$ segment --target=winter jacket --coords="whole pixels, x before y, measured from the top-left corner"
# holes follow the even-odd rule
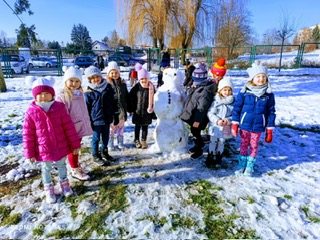
[[[113,89],[115,94],[115,98],[117,99],[117,104],[119,112],[119,119],[122,120],[126,121],[127,119],[127,110],[128,92],[126,83],[121,79],[119,79],[116,81],[112,79],[109,79],[108,81],[111,85]]]
[[[130,90],[129,94],[128,111],[133,113],[132,119],[132,123],[135,124],[143,126],[144,125],[149,125],[152,123],[152,119],[155,118],[155,114],[151,112],[151,114],[147,112],[149,101],[149,88],[143,88],[140,83],[138,83]]]
[[[75,125],[76,130],[80,138],[92,135],[93,133],[89,116],[84,97],[84,94],[78,90],[78,94],[73,94],[71,102],[67,101],[66,97],[62,89],[56,96],[56,100],[65,104],[67,111],[71,117],[72,120]]]
[[[208,117],[210,122],[209,125],[208,134],[219,138],[223,138],[227,139],[232,137],[231,130],[232,113],[234,101],[234,97],[230,96],[226,98],[225,97],[221,98],[219,94],[215,94],[215,99],[208,111]],[[220,120],[225,120],[223,119],[228,119],[228,124],[224,126],[221,126],[217,125],[217,121]]]
[[[251,93],[246,91],[244,92],[240,91],[237,96],[232,114],[232,122],[240,123],[238,128],[251,132],[264,132],[266,127],[275,127],[275,99],[273,93],[264,93],[260,98]]]
[[[190,88],[187,97],[182,114],[181,113],[180,118],[191,126],[192,126],[194,122],[199,122],[199,129],[205,129],[209,121],[207,116],[207,112],[212,103],[216,89],[216,85],[212,82],[204,81],[196,86],[195,88]]]
[[[47,112],[46,112],[34,102],[32,102],[25,115],[23,127],[23,138],[24,158],[34,158],[38,161],[58,161],[76,149],[80,148],[80,140],[70,116],[67,112],[64,104],[60,102],[55,101]]]
[[[118,119],[119,112],[118,111],[117,99],[115,99],[115,95],[111,85],[108,82],[105,88],[102,92],[93,89],[88,86],[84,93],[86,103],[91,123],[92,126],[96,126],[109,124],[113,122],[116,118]],[[105,81],[105,79],[102,80]]]

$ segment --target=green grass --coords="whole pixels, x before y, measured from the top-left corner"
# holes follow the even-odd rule
[[[18,224],[21,220],[21,213],[11,214],[12,209],[8,206],[0,205],[0,226],[13,225],[14,225]]]
[[[317,126],[311,126],[310,128],[306,128],[294,126],[287,124],[280,124],[279,127],[282,128],[289,128],[295,130],[307,132],[320,133],[320,128]]]

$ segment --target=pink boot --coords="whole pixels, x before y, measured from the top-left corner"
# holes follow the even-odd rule
[[[73,195],[73,192],[71,188],[70,187],[68,179],[65,180],[60,182],[60,186],[61,186],[62,193],[65,197],[69,197]]]
[[[53,184],[48,184],[50,185],[44,185],[45,194],[46,198],[46,203],[48,204],[52,204],[56,202],[56,197],[54,192],[54,188]]]

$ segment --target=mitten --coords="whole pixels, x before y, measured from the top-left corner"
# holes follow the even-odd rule
[[[114,115],[114,121],[113,122],[114,126],[117,126],[119,123],[119,116],[118,115]]]
[[[273,135],[273,129],[268,129],[266,130],[265,139],[266,144],[267,143],[271,143],[273,138],[272,133]]]
[[[35,164],[36,163],[36,159],[34,158],[25,159],[31,163],[31,164]]]
[[[239,136],[238,135],[239,124],[232,124],[231,131],[232,135],[235,137]]]

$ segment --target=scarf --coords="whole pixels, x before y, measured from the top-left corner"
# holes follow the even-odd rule
[[[49,102],[36,102],[36,105],[40,107],[46,112],[48,112],[50,108],[54,102],[54,100],[53,100]]]
[[[246,85],[242,88],[241,92],[245,92],[247,91],[258,97],[260,97],[264,94],[266,93],[270,93],[272,92],[270,83],[268,82],[265,84],[261,86],[253,86],[250,81],[245,84]]]
[[[101,92],[105,90],[107,83],[103,78],[102,81],[100,84],[91,84],[90,82],[89,86],[93,89],[101,93]]]
[[[149,80],[147,84],[140,85],[144,88],[149,88],[149,99],[147,112],[150,114],[153,113],[154,109],[153,110],[154,100],[154,94],[155,88],[152,82],[150,81]]]

